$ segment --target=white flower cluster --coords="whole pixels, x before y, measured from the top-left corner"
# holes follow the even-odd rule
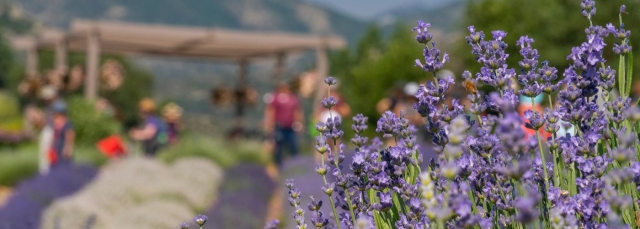
[[[94,220],[92,228],[97,229],[135,228],[139,229],[150,228],[171,228],[190,219],[200,211],[204,210],[211,205],[217,195],[217,191],[223,177],[223,172],[219,167],[206,160],[191,158],[182,159],[170,166],[158,161],[144,158],[130,158],[123,161],[114,162],[106,167],[93,182],[77,193],[69,197],[61,199],[53,203],[44,213],[42,219],[42,229],[57,229],[56,224],[63,228],[74,229],[82,229],[93,216]]]
[[[437,201],[435,193],[435,187],[430,175],[429,172],[426,171],[419,175],[420,181],[420,188],[422,199],[422,205],[424,206],[426,215],[430,220],[434,220],[436,216]]]

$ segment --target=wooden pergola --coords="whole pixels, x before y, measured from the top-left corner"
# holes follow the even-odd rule
[[[28,54],[26,63],[27,75],[37,75],[38,63],[38,49],[53,50],[55,54],[55,65],[57,69],[67,70],[67,52],[86,52],[86,77],[84,91],[85,96],[90,99],[95,99],[98,94],[98,67],[101,53],[107,53],[131,55],[145,55],[208,59],[218,61],[230,61],[238,63],[239,68],[238,75],[239,85],[245,82],[246,68],[250,61],[261,58],[276,58],[274,75],[276,79],[282,75],[284,70],[284,60],[289,53],[315,50],[318,80],[324,79],[328,73],[328,63],[327,50],[346,47],[346,41],[338,36],[327,36],[274,32],[254,32],[214,28],[204,28],[102,21],[76,20],[71,23],[68,31],[48,29],[33,37],[19,37],[11,39],[15,48],[25,50]]]

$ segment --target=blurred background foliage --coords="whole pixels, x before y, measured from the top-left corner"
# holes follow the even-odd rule
[[[241,162],[246,163],[265,164],[268,160],[268,155],[263,153],[262,147],[262,143],[258,141],[246,141],[241,144],[234,144],[219,138],[213,138],[200,135],[190,134],[186,134],[178,144],[171,146],[159,154],[158,158],[168,163],[172,163],[182,158],[193,157],[202,158],[211,161],[224,168],[228,168]]]
[[[23,118],[21,114],[21,110],[17,98],[8,92],[4,91],[0,91],[0,130],[8,132],[18,132],[22,130],[23,126]]]
[[[14,186],[24,179],[34,176],[38,173],[38,150],[36,144],[24,144],[13,148],[0,148],[0,186]],[[75,147],[74,156],[74,160],[79,163],[92,165],[97,167],[102,165],[107,162],[107,158],[102,154],[92,145],[80,145]]]
[[[120,63],[124,70],[123,83],[118,89],[111,91],[101,90],[100,95],[108,100],[116,109],[116,117],[122,122],[125,128],[132,127],[138,123],[138,101],[145,97],[149,97],[153,96],[153,90],[154,86],[153,75],[149,72],[138,67],[126,58],[119,55],[103,55],[101,58],[101,66],[107,61],[113,59]],[[40,59],[40,70],[43,72],[49,69],[53,69],[54,55],[53,51],[41,51],[39,55]],[[69,53],[68,58],[68,66],[84,66],[86,62],[84,54],[76,53]],[[82,95],[83,91],[82,86],[79,90],[72,93],[74,95]]]
[[[380,100],[391,95],[393,89],[399,87],[401,82],[421,81],[426,79],[426,75],[418,68],[414,66],[414,60],[421,56],[422,50],[420,45],[414,41],[414,35],[409,26],[398,24],[392,34],[386,39],[377,27],[370,27],[353,51],[347,50],[338,51],[331,56],[331,74],[339,78],[340,84],[339,90],[345,98],[353,111],[370,117],[369,122],[374,124],[379,116],[375,104]]]
[[[475,74],[482,67],[474,59],[470,48],[464,39],[469,25],[474,25],[476,30],[484,31],[487,39],[491,39],[491,30],[502,30],[508,33],[506,40],[509,46],[507,50],[510,56],[507,63],[519,72],[518,61],[522,60],[515,42],[520,36],[527,35],[535,40],[534,47],[539,51],[541,61],[548,60],[551,66],[558,68],[560,76],[569,64],[566,58],[570,53],[572,47],[578,46],[586,40],[585,30],[589,25],[589,21],[580,14],[580,1],[572,0],[468,0],[458,23],[448,23],[453,27],[445,36],[434,32],[434,41],[444,45],[438,45],[439,49],[450,54],[451,62],[445,64],[445,68],[454,72],[454,77],[459,77],[464,70],[468,70]],[[411,30],[414,24],[396,24],[394,32],[390,36],[386,36],[376,27],[370,27],[354,47],[335,52],[331,56],[331,74],[341,80],[341,84],[350,86],[339,88],[354,112],[368,116],[370,124],[374,125],[380,115],[375,109],[376,103],[386,96],[391,96],[392,90],[410,81],[421,83],[434,78],[414,66],[414,59],[422,59],[422,48],[414,39],[414,34]],[[594,25],[606,26],[607,22],[619,27],[618,13],[621,5],[626,4],[628,10],[640,8],[640,1],[621,0],[597,1],[597,13],[593,21]],[[636,13],[623,14],[623,21],[627,24],[626,28],[632,30],[631,46],[640,47],[640,39],[635,39],[640,33],[632,25],[640,20],[640,14]],[[617,70],[618,58],[611,50],[616,39],[609,36],[605,53],[609,65]],[[640,72],[640,64],[636,64],[633,72]],[[634,47],[633,52],[637,56],[640,49]],[[430,15],[424,15],[425,22],[429,22]],[[459,87],[450,90],[464,90]]]
[[[113,117],[97,110],[94,102],[85,99],[79,96],[75,96],[67,99],[69,117],[74,126],[76,133],[76,145],[93,145],[100,140],[114,134],[120,133],[121,127],[119,122]]]
[[[551,66],[558,68],[560,76],[568,66],[570,62],[565,59],[570,53],[572,47],[578,46],[586,40],[585,30],[589,25],[589,21],[580,14],[580,1],[570,0],[482,0],[478,1],[468,1],[462,22],[466,36],[466,26],[474,25],[477,31],[484,31],[487,39],[491,39],[491,30],[502,30],[508,33],[505,41],[509,44],[508,53],[510,55],[507,63],[519,72],[518,63],[522,58],[515,43],[520,36],[527,35],[535,40],[533,47],[539,51],[541,61],[548,60]],[[628,10],[629,14],[623,14],[623,21],[632,32],[631,43],[635,55],[639,55],[640,33],[635,25],[640,19],[640,14],[636,13],[640,6],[640,1],[620,0],[596,1],[597,12],[593,19],[593,24],[603,26],[610,23],[619,28],[619,10],[621,5],[626,5],[628,9],[633,9],[637,11]],[[452,61],[462,61],[464,68],[474,73],[479,71],[481,65],[476,63],[471,53],[471,49],[462,39],[458,44],[456,51],[466,55],[459,55],[464,58]],[[619,57],[613,53],[612,48],[617,39],[610,37],[605,40],[607,44],[604,57],[612,68],[617,69]],[[640,72],[640,64],[636,64],[633,72]],[[640,74],[635,74],[636,79]]]

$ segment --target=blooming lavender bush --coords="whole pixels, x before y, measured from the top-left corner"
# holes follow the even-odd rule
[[[48,173],[44,175],[39,175],[24,181],[18,185],[11,196],[5,204],[0,206],[0,229],[27,229],[40,228],[40,217],[49,205],[56,200],[75,193],[94,179],[98,172],[96,168],[90,166],[73,164],[64,164],[54,168]]]
[[[328,204],[313,200],[305,207],[301,202],[302,195],[291,179],[286,182],[291,206],[295,209],[292,215],[298,228],[365,228],[627,228],[640,226],[639,186],[640,182],[640,147],[637,137],[640,130],[640,109],[631,106],[630,94],[632,57],[628,31],[622,22],[626,7],[620,7],[620,25],[609,24],[604,27],[591,24],[597,10],[594,1],[582,0],[582,13],[590,23],[583,44],[573,48],[567,58],[572,64],[559,76],[558,70],[541,59],[533,44],[534,40],[526,36],[521,37],[516,44],[522,59],[516,68],[506,65],[508,45],[502,40],[508,34],[503,31],[493,31],[490,39],[470,25],[466,40],[482,69],[476,74],[465,71],[463,76],[471,106],[464,108],[456,98],[446,105],[444,94],[455,83],[452,78],[436,79],[435,75],[449,59],[446,53],[442,54],[431,41],[430,24],[419,21],[415,29],[417,42],[425,45],[422,59],[414,64],[435,78],[421,86],[414,107],[425,119],[426,127],[439,155],[428,162],[427,170],[422,172],[423,157],[416,143],[415,129],[402,114],[387,112],[378,120],[376,130],[385,138],[394,138],[396,145],[384,148],[378,138],[371,141],[361,133],[367,128],[367,117],[357,114],[351,127],[356,136],[349,141],[357,147],[351,164],[343,164],[345,145],[342,141],[341,121],[336,117],[316,124],[316,129],[324,134],[316,138],[316,150],[321,154],[328,154],[328,161],[322,161],[315,169],[325,180],[322,189],[330,198]],[[542,112],[527,110],[522,118],[516,110],[520,97],[534,98],[542,94],[549,98],[549,107]],[[606,48],[604,39],[610,35],[617,39],[612,49],[621,58],[617,70],[608,66],[602,55]],[[575,126],[573,133],[560,136],[558,131],[562,122]],[[330,94],[321,104],[329,110],[337,103]],[[476,84],[488,85],[496,89],[488,94],[476,89]],[[535,131],[536,135],[528,138],[522,126]],[[551,137],[543,139],[541,130],[552,133]],[[278,221],[268,223],[266,228],[277,228]],[[329,86],[337,82],[331,77],[324,80]],[[336,182],[328,182],[327,176],[335,177]],[[465,114],[468,110],[475,118]],[[321,209],[328,205],[330,210]]]

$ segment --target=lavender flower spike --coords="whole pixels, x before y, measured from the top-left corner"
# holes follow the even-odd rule
[[[205,215],[200,214],[196,216],[193,220],[196,224],[200,225],[201,227],[207,222],[208,218],[206,215]]]

